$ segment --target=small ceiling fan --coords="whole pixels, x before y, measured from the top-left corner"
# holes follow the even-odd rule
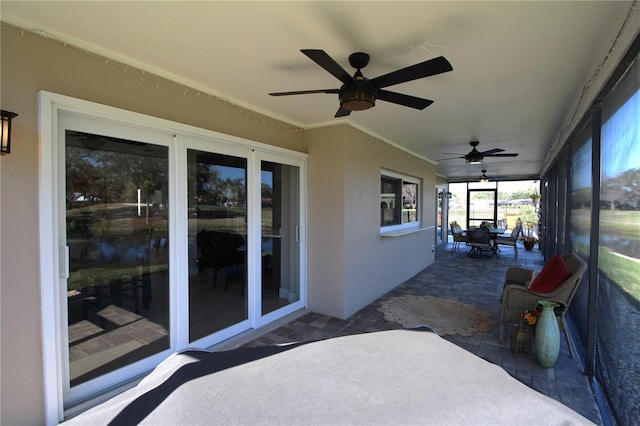
[[[483,168],[481,177],[479,178],[479,182],[483,182],[484,183],[489,182],[490,179],[489,178],[486,174],[487,169],[484,169]]]
[[[421,110],[432,104],[434,101],[413,96],[385,90],[382,88],[454,70],[451,64],[442,56],[401,69],[392,72],[369,80],[362,74],[361,70],[366,67],[369,62],[370,57],[367,53],[359,52],[354,53],[349,56],[349,64],[356,69],[356,73],[352,76],[345,70],[323,50],[313,49],[304,49],[300,51],[343,83],[339,89],[323,89],[268,93],[272,96],[282,96],[319,93],[338,94],[340,106],[334,117],[348,116],[352,111],[366,110],[375,106],[375,100],[381,100],[412,108]]]
[[[470,144],[472,146],[472,150],[466,154],[444,153],[450,155],[456,155],[457,157],[446,158],[437,161],[442,161],[460,158],[464,158],[466,162],[470,164],[482,164],[484,157],[514,157],[518,156],[518,153],[501,153],[505,149],[496,148],[489,150],[481,152],[475,148],[479,145],[479,141],[471,141]]]

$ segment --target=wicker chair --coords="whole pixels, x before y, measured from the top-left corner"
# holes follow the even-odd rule
[[[455,221],[450,224],[453,240],[453,244],[452,248],[451,253],[455,252],[459,246],[460,243],[468,243],[468,238],[463,232],[461,227]]]
[[[518,253],[518,249],[517,244],[519,235],[522,230],[522,225],[516,225],[512,231],[510,236],[503,236],[505,237],[498,236],[495,240],[496,245],[501,245],[512,246],[514,249],[514,260],[517,260]]]
[[[568,254],[563,256],[571,276],[552,292],[546,293],[531,292],[527,287],[533,275],[533,271],[517,267],[507,269],[501,300],[501,311],[499,336],[501,344],[504,340],[505,329],[504,325],[506,321],[515,321],[519,319],[520,314],[526,310],[534,309],[540,300],[546,300],[560,303],[561,307],[555,311],[560,326],[566,338],[571,357],[573,357],[573,348],[568,333],[565,317],[566,313],[580,283],[582,277],[586,270],[587,266],[580,258],[573,254]]]

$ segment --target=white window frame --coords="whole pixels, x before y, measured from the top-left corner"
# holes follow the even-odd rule
[[[300,168],[300,229],[306,229],[306,154],[285,149],[133,112],[49,92],[41,91],[39,95],[39,196],[40,268],[43,377],[46,424],[56,424],[64,419],[65,412],[66,373],[68,358],[66,304],[66,291],[58,284],[68,276],[67,249],[61,245],[60,225],[60,195],[64,188],[60,181],[60,173],[64,166],[64,156],[60,149],[61,145],[58,124],[61,115],[78,115],[94,120],[156,134],[165,135],[169,149],[169,196],[173,207],[169,211],[170,247],[170,273],[172,282],[176,283],[187,274],[188,266],[186,259],[185,206],[181,206],[179,186],[184,180],[184,171],[180,165],[185,155],[185,141],[193,138],[206,140],[213,146],[221,146],[223,151],[245,150],[249,165],[259,164],[258,157],[270,158],[276,162],[294,164]],[[170,289],[170,348],[145,360],[150,370],[173,351],[184,349],[188,340],[182,330],[189,326],[183,309],[189,297],[172,285]],[[256,328],[306,306],[306,238],[301,241],[300,266],[300,300],[264,317],[254,318],[249,327]],[[119,386],[132,378],[132,369],[113,375],[114,382],[98,389],[98,394],[105,398],[108,386]],[[259,189],[259,173],[254,173],[252,185]],[[67,403],[81,402],[82,395],[74,395]],[[259,224],[260,217],[248,219]],[[91,386],[86,387],[90,397]]]
[[[416,207],[416,221],[391,225],[380,225],[380,234],[384,236],[389,235],[395,235],[413,232],[422,229],[421,225],[422,205],[422,183],[421,179],[411,176],[388,170],[382,169],[380,173],[380,183],[384,177],[400,180],[402,185],[408,183],[417,185],[416,196],[417,196]]]

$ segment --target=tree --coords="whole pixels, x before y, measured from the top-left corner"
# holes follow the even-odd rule
[[[524,228],[527,232],[527,235],[531,235],[532,231],[538,223],[538,216],[535,209],[532,205],[523,205],[518,207],[518,219],[522,224]]]

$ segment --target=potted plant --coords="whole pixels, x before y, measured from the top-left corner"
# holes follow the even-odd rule
[[[525,250],[530,251],[532,250],[535,245],[538,241],[539,240],[535,237],[530,235],[523,235],[520,239],[524,246]]]

